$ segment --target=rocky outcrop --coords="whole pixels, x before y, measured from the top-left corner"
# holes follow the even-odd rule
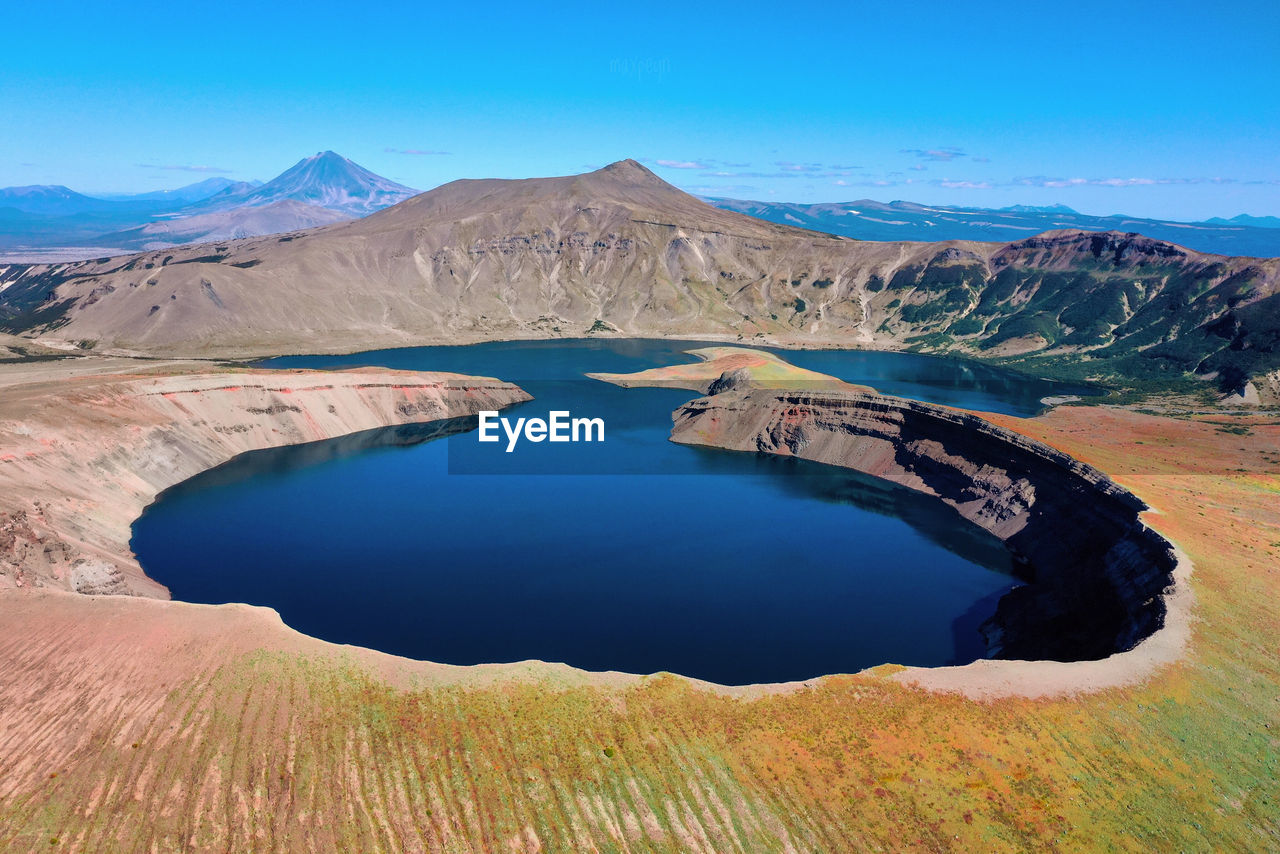
[[[744,368],[738,368],[725,371],[711,383],[707,390],[707,395],[714,395],[729,391],[751,387],[752,379],[750,371]]]
[[[1228,395],[1223,402],[1232,405],[1261,406],[1272,408],[1280,407],[1280,370],[1275,370],[1267,373],[1261,373],[1253,377],[1237,395]]]
[[[462,417],[529,399],[517,386],[495,380],[450,374],[365,370],[337,372],[228,370],[219,372],[150,376],[129,375],[79,376],[4,388],[0,406],[0,587],[52,587],[92,594],[123,593],[167,598],[168,590],[145,576],[129,548],[130,525],[159,491],[248,450],[309,442],[392,426]]]
[[[1140,520],[1146,505],[1101,472],[1047,446],[962,411],[870,393],[749,390],[727,392],[688,403],[676,412],[672,441],[793,456],[850,468],[938,497],[969,520],[1000,538],[1014,555],[1019,573],[1027,583],[1006,594],[983,629],[992,658],[1076,661],[1099,659],[1132,648],[1163,626],[1166,613],[1164,594],[1172,588],[1177,558],[1172,546]]]

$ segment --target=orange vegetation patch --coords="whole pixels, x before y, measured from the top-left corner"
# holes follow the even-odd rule
[[[587,376],[625,387],[671,387],[705,391],[709,384],[726,372],[742,370],[748,374],[753,385],[764,387],[789,387],[838,388],[858,390],[869,390],[865,387],[847,383],[832,376],[794,366],[770,352],[738,347],[721,346],[692,349],[686,352],[698,358],[696,362],[655,368],[629,374],[607,373],[588,373]]]
[[[1008,699],[983,702],[905,687],[885,677],[894,669],[826,679],[784,692],[725,693],[670,675],[632,681],[535,664],[457,671],[303,639],[256,609],[18,592],[0,596],[0,849],[122,850],[833,851],[875,850],[1050,851],[1277,850],[1280,846],[1280,508],[1276,470],[1277,428],[1258,419],[1246,433],[1223,432],[1207,419],[1177,420],[1106,408],[1062,408],[1038,419],[992,418],[1104,469],[1153,505],[1149,522],[1180,545],[1195,562],[1196,621],[1189,655],[1138,686],[1052,700]]]

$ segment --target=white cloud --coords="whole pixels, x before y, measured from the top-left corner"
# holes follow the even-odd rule
[[[450,155],[451,152],[439,150],[409,149],[399,149],[388,147],[383,149],[385,153],[393,153],[405,155],[414,155],[419,156],[423,155],[430,156],[437,156]]]
[[[902,149],[899,153],[911,154],[921,159],[936,162],[949,162],[957,158],[965,156],[965,152],[961,149],[954,147],[944,147],[933,149]]]
[[[1015,177],[1008,186],[1027,186],[1047,188],[1068,188],[1082,186],[1109,187],[1116,188],[1140,186],[1214,184],[1229,184],[1240,183],[1235,179],[1218,177],[1208,178],[1200,177],[1182,178],[1116,177],[1086,178],[1082,177],[1073,177],[1069,178],[1042,176]]]
[[[677,169],[702,170],[710,168],[708,165],[697,161],[687,161],[659,159],[655,162],[660,166],[667,168]]]
[[[938,186],[950,189],[991,189],[994,185],[985,181],[978,181],[956,180],[943,179],[933,182]]]
[[[200,173],[231,173],[233,170],[213,166],[203,165],[170,165],[148,164],[135,164],[140,168],[193,172]]]

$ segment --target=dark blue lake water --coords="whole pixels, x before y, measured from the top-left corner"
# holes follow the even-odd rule
[[[1002,545],[938,502],[874,479],[801,461],[670,444],[671,411],[697,394],[673,389],[625,389],[583,378],[585,371],[632,371],[683,361],[697,342],[592,340],[500,343],[274,359],[267,366],[329,368],[365,365],[461,372],[513,380],[536,398],[503,412],[504,417],[542,417],[557,409],[606,421],[604,443],[578,444],[480,444],[474,431],[430,438],[440,428],[383,430],[302,446],[253,452],[166,491],[134,525],[133,547],[146,571],[183,600],[208,603],[243,602],[274,607],[288,624],[309,635],[455,665],[543,658],[591,670],[670,671],[727,684],[796,680],[886,663],[934,665],[972,661],[985,653],[978,626],[1016,581]],[[856,351],[785,351],[795,364],[913,398],[1022,415],[1037,411],[1042,396],[1080,391],[974,364],[922,356]]]

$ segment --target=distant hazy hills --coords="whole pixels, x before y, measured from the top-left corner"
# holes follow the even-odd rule
[[[334,152],[326,151],[304,159],[269,182],[235,182],[219,176],[174,190],[96,198],[59,186],[31,186],[0,189],[0,252],[40,251],[59,247],[63,258],[74,253],[75,247],[83,247],[80,257],[100,255],[109,250],[123,251],[165,248],[183,244],[286,232],[363,216],[414,196],[416,191],[375,174]]]
[[[118,253],[287,232],[363,217],[414,196],[415,190],[382,177],[333,152],[327,151],[305,158],[269,182],[236,182],[219,176],[173,190],[94,198],[58,185],[0,188],[0,254],[31,260],[74,260]],[[1047,231],[1065,229],[1134,232],[1206,252],[1253,257],[1280,257],[1280,217],[1239,215],[1192,224],[1119,215],[1098,217],[1081,214],[1063,205],[1039,206],[1018,205],[997,209],[927,206],[904,201],[805,204],[706,198],[711,205],[779,224],[870,241],[921,241],[972,240],[1007,243]]]
[[[115,202],[86,196],[61,185],[34,185],[0,188],[0,208],[42,216],[55,216],[113,210],[118,209]]]
[[[215,177],[176,189],[155,191],[145,193],[104,195],[100,198],[116,201],[156,201],[171,204],[189,204],[200,201],[230,188],[238,188],[246,190],[261,186],[262,181],[238,182],[222,177]]]
[[[134,250],[163,248],[192,243],[202,243],[289,232],[347,220],[352,217],[338,210],[285,198],[280,200],[257,205],[227,205],[221,210],[185,213],[180,216],[158,219],[143,225],[94,237],[95,244]]]
[[[1213,217],[1206,221],[1207,223],[1258,227],[1265,228],[1280,228],[1280,217],[1272,216],[1259,217],[1243,214],[1227,219],[1219,217]]]
[[[0,330],[87,350],[119,349],[162,355],[264,355],[520,338],[582,337],[597,334],[708,337],[763,343],[910,348],[1014,359],[1038,374],[1071,378],[1104,377],[1139,388],[1211,388],[1187,379],[1192,372],[1226,390],[1269,397],[1280,371],[1280,261],[1206,254],[1136,234],[1061,229],[1006,242],[864,242],[777,224],[707,204],[671,186],[632,160],[586,174],[536,180],[457,180],[363,218],[300,232],[153,251],[121,258],[54,265],[0,264]]]
[[[1257,257],[1280,257],[1280,218],[1242,215],[1230,219],[1216,218],[1195,224],[1115,215],[1102,217],[1081,214],[1063,205],[1037,207],[1020,205],[999,209],[928,206],[902,201],[883,203],[865,199],[846,203],[802,204],[707,198],[707,202],[721,208],[741,212],[780,224],[792,225],[863,240],[892,241],[972,240],[1009,242],[1051,230],[1065,229],[1134,232],[1206,252]]]

